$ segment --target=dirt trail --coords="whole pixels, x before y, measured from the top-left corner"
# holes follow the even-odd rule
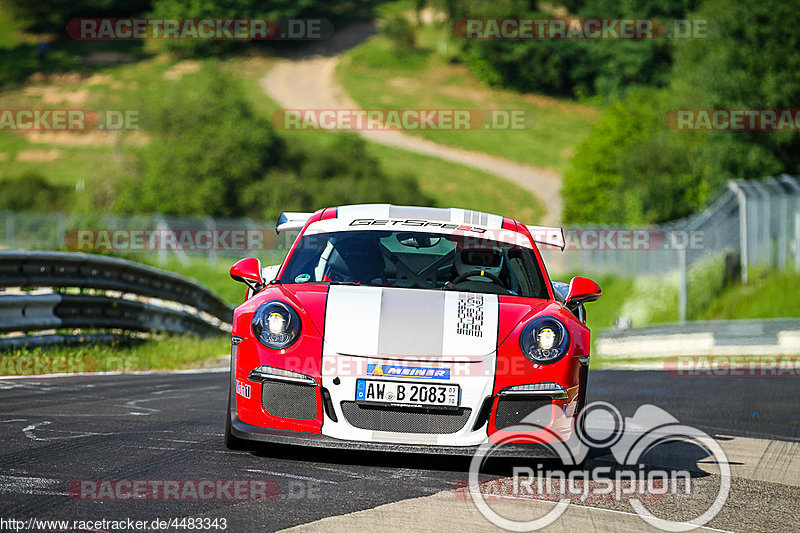
[[[297,57],[280,60],[262,80],[262,88],[281,106],[288,109],[355,109],[359,107],[345,92],[335,78],[335,69],[340,57],[337,53],[355,43],[351,32],[347,43],[327,43],[327,47]],[[494,174],[527,188],[542,200],[547,211],[540,224],[555,225],[559,223],[562,203],[559,191],[561,184],[561,176],[552,170],[533,167],[482,153],[441,145],[428,140],[394,131],[360,131],[361,136],[370,141],[459,163]],[[357,28],[354,33],[364,38],[369,35],[369,27]]]

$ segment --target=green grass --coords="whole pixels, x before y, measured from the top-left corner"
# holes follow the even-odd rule
[[[592,277],[597,282],[603,292],[600,299],[586,305],[587,317],[587,325],[592,332],[593,337],[602,331],[613,327],[620,314],[620,310],[630,294],[633,284],[633,280],[608,276]]]
[[[521,130],[425,131],[409,131],[409,133],[443,144],[486,153],[538,167],[551,168],[560,173],[566,171],[575,146],[585,137],[597,114],[596,107],[542,96],[489,88],[472,76],[463,65],[453,64],[449,59],[454,54],[446,48],[459,45],[446,36],[449,28],[426,26],[420,32],[419,50],[399,53],[386,37],[377,36],[347,52],[337,68],[337,76],[350,96],[364,109],[459,109],[482,110],[524,110],[529,127]]]
[[[128,255],[127,259],[147,264],[156,268],[173,272],[194,280],[208,288],[216,294],[224,301],[230,305],[240,305],[244,300],[246,288],[242,283],[234,281],[228,273],[235,260],[227,257],[219,257],[215,265],[203,257],[191,257],[185,266],[175,255],[170,255],[166,263],[162,265],[158,262],[157,258],[148,254],[143,256],[136,256]]]
[[[800,317],[800,298],[787,297],[795,287],[800,286],[800,274],[790,268],[782,272],[766,269],[751,268],[749,283],[745,285],[738,282],[731,283],[712,295],[706,294],[705,285],[697,282],[689,285],[689,309],[693,301],[700,300],[707,303],[701,306],[689,319],[698,321],[709,320],[763,319],[775,318]],[[603,296],[596,302],[587,304],[587,323],[595,336],[600,331],[613,327],[616,318],[624,316],[630,319],[634,327],[679,321],[677,274],[659,277],[642,276],[633,280],[608,276],[595,279],[603,290]]]
[[[789,270],[782,272],[754,268],[749,271],[749,281],[748,285],[738,284],[725,288],[698,316],[698,320],[722,320],[748,318],[773,318],[800,317],[800,297],[797,292],[797,288],[800,284],[800,273],[793,270],[790,265]]]
[[[677,322],[679,318],[677,287],[677,274],[659,278],[651,277],[628,279],[611,276],[602,276],[595,278],[603,291],[603,296],[597,301],[586,305],[587,313],[587,324],[591,330],[593,343],[601,332],[613,327],[617,318],[624,316],[631,319],[633,328],[656,324]],[[698,310],[692,320],[726,320],[800,317],[800,298],[791,298],[786,295],[800,284],[800,274],[790,268],[785,272],[755,268],[750,270],[750,281],[746,286],[738,282],[730,284],[711,296],[707,295],[704,286],[695,286],[695,298],[709,303]],[[621,359],[610,361],[593,360],[592,369],[621,364],[636,364],[654,362],[653,358]],[[692,303],[693,293],[691,284],[689,290],[689,303]],[[557,279],[569,279],[564,276]]]
[[[5,355],[0,355],[0,375],[17,375],[106,371],[165,370],[173,370],[202,367],[223,366],[219,361],[220,357],[230,351],[230,338],[226,334],[210,338],[200,338],[192,336],[160,336],[144,342],[128,345],[96,345],[64,346],[44,349],[40,348],[31,353],[21,350]]]

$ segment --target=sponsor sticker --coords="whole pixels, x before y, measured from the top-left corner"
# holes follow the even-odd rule
[[[311,278],[311,275],[307,273],[302,273],[295,277],[295,283],[304,283],[308,282]]]
[[[394,365],[372,364],[367,365],[367,374],[371,376],[392,376],[409,377],[429,379],[441,379],[446,380],[450,379],[450,369],[442,368],[416,367],[406,367]]]
[[[236,380],[236,394],[241,396],[249,400],[251,396],[251,385],[242,383],[238,380]]]

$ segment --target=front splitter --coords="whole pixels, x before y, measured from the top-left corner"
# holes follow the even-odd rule
[[[346,440],[333,438],[325,435],[298,431],[264,428],[244,423],[235,416],[232,416],[232,434],[240,439],[281,445],[317,448],[332,448],[344,450],[371,451],[389,453],[472,456],[479,450],[479,446],[441,446],[437,445],[390,443]],[[537,443],[515,444],[508,443],[492,450],[490,457],[520,457],[550,459],[558,459],[559,455],[550,445]]]

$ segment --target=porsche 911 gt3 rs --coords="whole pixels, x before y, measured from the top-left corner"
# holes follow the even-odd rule
[[[586,394],[590,339],[583,304],[598,299],[602,290],[591,280],[575,276],[568,285],[550,281],[536,244],[565,247],[562,229],[525,225],[510,218],[467,210],[383,205],[357,205],[322,209],[314,213],[282,213],[277,231],[300,231],[282,264],[264,268],[257,258],[242,259],[231,268],[231,277],[248,285],[247,298],[234,312],[229,402],[225,432],[225,445],[238,450],[254,440],[288,445],[470,455],[482,443],[502,440],[518,444],[502,448],[509,454],[548,455],[546,443],[570,437]],[[551,407],[544,419],[535,421],[541,429],[519,440],[508,431],[545,405]]]

